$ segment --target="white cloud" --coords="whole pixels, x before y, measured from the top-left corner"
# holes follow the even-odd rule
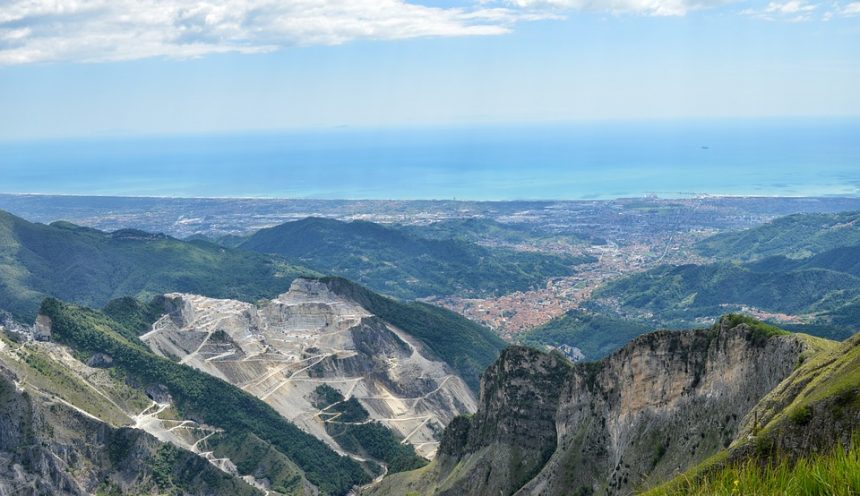
[[[760,9],[747,9],[742,12],[743,14],[762,19],[771,21],[780,20],[792,22],[798,22],[810,20],[818,5],[808,3],[804,0],[789,0],[784,2],[772,1]],[[827,20],[827,12],[822,18]]]
[[[0,5],[0,64],[26,63],[57,60],[84,62],[125,60],[159,56],[185,58],[224,52],[266,52],[289,46],[314,44],[333,45],[359,39],[387,40],[439,36],[499,35],[508,32],[515,22],[547,17],[508,8],[438,8],[409,3],[403,0],[111,0],[1,0]]]
[[[846,5],[841,9],[841,13],[846,16],[860,15],[860,2],[853,2]]]
[[[815,10],[817,6],[808,4],[802,0],[790,0],[783,3],[775,2],[771,2],[765,7],[764,12],[772,14],[785,15],[793,15],[805,13]]]
[[[53,61],[92,62],[128,60],[160,56],[175,58],[189,58],[228,52],[251,53],[272,51],[295,45],[334,45],[362,39],[388,40],[429,37],[481,36],[506,34],[519,22],[561,18],[574,11],[603,12],[622,15],[675,16],[745,0],[462,0],[472,7],[434,7],[413,3],[420,0],[0,0],[0,65]],[[818,8],[805,0],[774,0],[762,7],[743,10],[741,14],[769,20],[803,21],[812,18]],[[860,14],[860,2],[856,0],[818,15],[823,21],[837,15],[848,16]]]
[[[693,11],[726,4],[731,0],[504,0],[506,4],[524,9],[541,10],[578,10],[600,12],[609,12],[615,14],[635,14],[659,16],[682,16]]]

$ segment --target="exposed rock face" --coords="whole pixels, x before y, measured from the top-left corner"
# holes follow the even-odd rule
[[[21,379],[0,363],[0,494],[56,494],[83,495],[114,491],[124,494],[160,494],[166,489],[159,484],[165,480],[180,483],[181,493],[189,495],[241,495],[262,494],[237,477],[224,473],[201,457],[186,451],[170,447],[142,430],[129,428],[115,428],[58,398],[51,397],[22,385]],[[156,458],[169,455],[171,464],[157,467]],[[160,455],[162,449],[169,450]]]
[[[663,480],[695,464],[728,445],[736,437],[742,421],[759,400],[792,372],[807,344],[795,335],[764,337],[742,324],[736,327],[684,332],[659,332],[641,336],[601,362],[570,365],[561,357],[523,348],[511,348],[483,375],[479,411],[470,419],[457,419],[446,431],[438,459],[421,474],[396,474],[373,491],[379,494],[400,494],[413,490],[423,494],[516,494],[520,495],[625,494]]]
[[[109,369],[92,366],[112,361],[106,355],[95,353],[89,359],[99,364],[84,363],[65,346],[56,343],[29,339],[16,342],[8,339],[6,330],[0,333],[0,496],[11,494],[129,494],[248,495],[255,494],[313,496],[319,493],[318,488],[309,483],[300,469],[283,454],[258,441],[238,442],[223,429],[183,418],[176,409],[167,388],[159,384],[138,384]]]
[[[793,458],[828,452],[838,445],[849,448],[860,429],[860,334],[856,334],[851,338],[839,343],[822,343],[825,350],[804,361],[789,377],[762,399],[756,407],[756,416],[748,416],[742,424],[739,435],[728,451],[727,463],[757,458],[764,459],[777,456]]]
[[[445,363],[437,359],[408,334],[371,314],[357,302],[332,292],[320,281],[297,279],[288,292],[273,300],[256,305],[230,300],[219,300],[185,294],[166,294],[169,312],[154,324],[152,330],[140,337],[154,352],[204,371],[240,387],[267,402],[284,416],[338,450],[338,445],[326,432],[319,410],[312,405],[315,387],[326,383],[339,390],[347,399],[354,397],[367,409],[371,417],[398,433],[422,455],[432,458],[438,445],[438,434],[457,415],[476,411],[476,402],[469,388]]]

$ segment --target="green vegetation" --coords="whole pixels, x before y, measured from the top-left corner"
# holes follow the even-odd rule
[[[814,316],[807,326],[796,325],[791,329],[843,340],[854,332],[849,316],[855,314],[860,296],[860,278],[854,267],[846,263],[851,257],[828,252],[808,260],[796,261],[770,259],[749,264],[719,263],[704,265],[663,266],[616,280],[595,291],[593,300],[604,311],[617,311],[623,315],[637,316],[672,327],[685,327],[695,323],[695,319],[713,317],[745,305],[772,312]]]
[[[746,261],[775,256],[784,256],[790,258],[804,258],[839,247],[860,245],[860,211],[832,214],[797,214],[779,218],[765,225],[734,233],[720,234],[701,241],[696,247],[701,254],[724,260],[737,260]]]
[[[148,331],[154,322],[167,312],[165,305],[165,300],[163,296],[159,295],[153,298],[149,303],[143,303],[136,299],[131,297],[125,297],[112,300],[102,309],[102,312],[116,322],[122,324],[122,328],[131,330],[136,335],[141,335]]]
[[[123,326],[99,312],[63,303],[55,299],[48,299],[42,304],[41,313],[51,318],[53,335],[56,340],[84,352],[101,352],[113,356],[114,364],[131,377],[143,384],[161,384],[167,387],[175,402],[175,406],[184,418],[193,418],[224,429],[226,437],[253,435],[268,442],[303,470],[308,480],[318,486],[323,494],[344,494],[352,485],[367,482],[369,477],[356,462],[336,454],[321,441],[305,433],[282,417],[266,403],[221,380],[196,370],[157,356],[126,336],[135,333],[129,329],[121,330]]]
[[[835,301],[860,294],[860,279],[852,275],[824,269],[813,269],[797,271],[756,272],[747,267],[726,263],[705,265],[662,266],[642,273],[629,276],[610,283],[594,293],[596,298],[614,298],[624,307],[650,311],[668,320],[723,313],[720,306],[745,304],[772,311],[799,314],[813,311],[818,308],[826,308]]]
[[[764,436],[780,430],[786,425],[808,422],[815,413],[817,405],[827,404],[826,410],[828,415],[840,416],[843,410],[860,410],[860,333],[842,343],[813,343],[824,348],[803,361],[786,382],[769,394],[759,405],[759,426],[757,434]]]
[[[860,494],[860,443],[856,439],[847,450],[840,445],[834,447],[830,452],[804,457],[794,461],[785,457],[781,457],[763,464],[759,460],[751,459],[710,472],[705,475],[691,479],[683,477],[643,494],[650,496],[700,496],[739,495],[773,496],[790,495],[819,496],[848,496]]]
[[[490,244],[504,244],[513,245],[521,243],[532,243],[546,241],[553,242],[564,241],[572,244],[577,243],[602,244],[606,242],[583,236],[564,234],[549,234],[537,230],[532,223],[504,223],[488,218],[463,218],[461,219],[447,219],[423,225],[403,225],[394,227],[405,232],[421,238],[440,240],[455,240],[473,243]]]
[[[321,416],[325,420],[332,420],[336,419],[339,422],[351,423],[364,421],[369,418],[369,414],[363,406],[353,397],[347,400],[343,396],[339,391],[326,384],[322,384],[313,391],[318,399],[314,403],[315,407],[326,410]]]
[[[543,285],[548,277],[572,275],[574,265],[591,260],[586,258],[565,257],[500,249],[490,249],[462,239],[429,239],[416,235],[413,228],[408,231],[364,221],[344,222],[331,219],[310,218],[260,230],[239,246],[248,250],[280,255],[295,263],[323,272],[349,278],[378,291],[400,298],[413,298],[453,294],[464,295],[483,295],[502,294]]]
[[[272,490],[282,494],[299,496],[304,495],[305,484],[302,471],[281,452],[272,445],[249,433],[241,436],[217,437],[209,444],[215,444],[214,455],[220,458],[229,458],[235,462],[240,474],[251,474],[256,477],[268,479]]]
[[[418,302],[403,303],[377,294],[345,279],[328,277],[322,279],[332,291],[354,300],[375,315],[401,329],[424,344],[433,353],[452,366],[469,386],[475,391],[479,390],[480,375],[498,356],[501,350],[506,347],[506,343],[488,329],[448,310]]]
[[[719,234],[698,243],[696,249],[703,255],[716,258],[719,262],[701,265],[663,266],[611,282],[596,292],[590,307],[637,319],[643,319],[672,327],[685,327],[695,323],[695,319],[712,317],[747,306],[770,312],[801,316],[804,321],[784,326],[789,329],[835,339],[844,339],[855,332],[860,312],[860,211],[834,214],[799,214],[780,218],[762,226],[734,233]]]
[[[651,330],[649,324],[586,312],[582,310],[574,309],[561,316],[522,335],[520,339],[523,344],[538,347],[545,345],[557,346],[564,345],[575,347],[581,350],[588,360],[600,359],[621,347],[634,338]]]
[[[262,297],[272,297],[288,289],[293,278],[311,271],[290,265],[275,257],[231,249],[201,241],[185,242],[163,235],[133,230],[124,230],[108,233],[63,222],[47,225],[31,223],[0,210],[0,305],[21,320],[32,321],[44,297],[50,296],[92,307],[100,307],[111,299],[124,296],[148,297],[172,291],[190,292],[210,296],[254,301]]]
[[[325,427],[328,434],[337,441],[344,450],[363,456],[383,461],[389,466],[389,474],[423,467],[427,462],[417,454],[411,444],[401,444],[401,440],[389,429],[380,423],[369,420],[369,414],[355,398],[345,400],[341,393],[326,384],[322,384],[315,389],[316,401],[315,406],[326,411],[320,416],[326,423]]]
[[[714,326],[715,330],[723,325],[726,329],[731,329],[743,324],[750,329],[750,337],[754,344],[761,345],[765,343],[770,337],[785,335],[789,335],[789,332],[772,325],[770,325],[748,316],[740,314],[729,314],[722,317]]]

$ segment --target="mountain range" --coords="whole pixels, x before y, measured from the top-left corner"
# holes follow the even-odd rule
[[[455,313],[407,298],[425,294],[493,294],[532,287],[589,260],[514,250],[528,229],[479,221],[417,227],[307,219],[217,243],[128,230],[104,232],[61,222],[43,226],[0,212],[0,311],[0,345],[0,493],[61,494],[475,495],[708,494],[792,494],[801,474],[827,474],[835,494],[856,494],[860,454],[854,435],[860,422],[860,337],[853,335],[860,310],[860,268],[853,214],[797,216],[698,243],[704,263],[660,267],[615,279],[597,290],[585,304],[521,336],[521,345],[508,346],[490,330]],[[738,314],[720,315],[740,307],[794,319],[777,326]],[[487,229],[511,246],[488,246]],[[803,240],[791,241],[791,230],[803,233]]]
[[[748,312],[788,329],[842,341],[856,332],[860,309],[860,212],[846,212],[831,214],[800,214],[783,217],[757,227],[737,232],[722,233],[698,242],[694,248],[705,258],[705,262],[679,265],[662,265],[640,272],[621,276],[601,286],[578,308],[520,336],[519,342],[533,345],[566,346],[589,359],[597,359],[622,346],[638,334],[656,328],[684,329],[701,325],[729,312]]]

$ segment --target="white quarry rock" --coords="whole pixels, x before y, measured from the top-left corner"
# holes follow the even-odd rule
[[[471,391],[446,363],[430,357],[418,341],[403,331],[376,317],[355,302],[331,292],[325,284],[316,280],[297,279],[287,293],[257,306],[239,301],[214,299],[196,295],[174,293],[166,295],[171,312],[159,319],[141,339],[156,353],[223,379],[264,400],[284,416],[339,451],[337,443],[327,434],[317,408],[312,405],[313,390],[321,384],[327,384],[341,392],[348,399],[354,396],[368,411],[370,416],[393,430],[414,446],[419,454],[432,459],[438,446],[437,436],[454,416],[476,411],[476,401]]]

